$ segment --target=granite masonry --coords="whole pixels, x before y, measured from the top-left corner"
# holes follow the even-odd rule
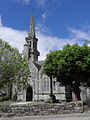
[[[79,101],[77,103],[77,101],[75,102],[71,102],[65,103],[67,102],[59,103],[32,103],[21,105],[0,105],[0,117],[9,117],[24,116],[28,116],[43,115],[56,115],[65,114],[80,113],[84,112],[83,102]]]

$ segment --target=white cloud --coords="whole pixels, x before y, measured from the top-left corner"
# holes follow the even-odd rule
[[[52,36],[47,36],[43,34],[40,32],[38,32],[37,34],[38,40],[39,38],[38,46],[40,53],[41,51],[41,56],[39,57],[40,61],[41,59],[45,59],[46,55],[47,54],[48,54],[51,49],[51,51],[55,50],[62,49],[64,45],[68,43],[73,44],[75,43],[75,40],[71,39],[65,39]]]
[[[28,3],[32,0],[14,0],[12,1],[22,2],[26,4],[30,4]]]
[[[12,45],[14,47],[19,49],[20,51],[21,53],[23,49],[23,45],[25,41],[26,40],[24,40],[27,33],[25,32],[27,31],[22,31],[16,30],[12,28],[6,27],[1,24],[0,27],[0,39],[5,40],[5,41],[10,43],[10,45]],[[0,20],[1,21],[1,18]],[[1,22],[1,23],[2,23],[3,22]]]
[[[46,0],[36,0],[39,6],[40,4],[41,6],[46,4],[45,3]]]
[[[75,29],[69,28],[70,36],[69,34],[68,38],[64,39],[65,38],[59,38],[55,36],[49,35],[47,35],[43,34],[39,28],[40,31],[37,32],[37,36],[39,40],[38,46],[39,50],[40,52],[41,50],[41,54],[40,59],[45,59],[45,55],[49,53],[50,49],[51,51],[55,50],[62,49],[64,45],[66,45],[68,43],[72,45],[73,44],[78,43],[79,45],[83,45],[81,44],[85,43],[86,40],[90,41],[90,31],[86,31],[79,29]],[[90,43],[88,42],[89,47],[90,45]]]
[[[0,16],[0,28],[2,26],[2,22],[1,15]]]
[[[49,34],[47,35],[52,36],[52,33],[50,29],[45,26],[46,25],[39,23],[41,24],[37,24],[35,28],[37,33],[38,31],[43,34],[45,35]]]
[[[42,16],[43,19],[46,19],[47,15],[46,17],[46,13],[43,13]]]
[[[46,54],[49,53],[50,49],[51,51],[54,50],[62,49],[64,45],[68,43],[72,45],[73,44],[79,41],[79,39],[83,38],[84,39],[89,39],[90,37],[89,33],[85,32],[81,30],[70,29],[70,31],[71,35],[66,39],[62,38],[58,38],[58,37],[51,35],[53,34],[49,35],[51,34],[48,35],[43,32],[42,31],[41,29],[36,29],[36,35],[38,39],[38,49],[41,55],[40,54],[39,60],[45,59]],[[2,24],[1,17],[0,18],[0,39],[2,39],[8,42],[14,47],[18,48],[21,53],[23,50],[23,46],[25,42],[25,36],[27,36],[27,31],[22,31],[18,30],[8,27],[3,26]],[[44,31],[44,29],[42,30]]]
[[[41,54],[41,57],[40,55],[39,60],[44,59],[45,59],[46,54],[49,53],[50,50],[61,49],[67,42],[73,44],[74,42],[75,41],[70,41],[70,39],[65,39],[54,37],[49,35],[45,35],[42,31],[41,32],[39,28],[38,31],[36,30],[37,31],[36,34],[36,35],[38,39],[38,48]],[[16,30],[12,28],[8,27],[6,27],[2,25],[1,27],[0,25],[0,39],[6,40],[5,41],[10,43],[13,47],[18,48],[21,53],[23,50],[23,46],[25,42],[25,36],[27,36],[27,32],[25,31]],[[0,20],[1,22],[1,18]]]
[[[88,31],[83,30],[81,29],[77,29],[69,28],[69,30],[71,34],[71,38],[75,39],[79,42],[77,43],[82,43],[80,44],[85,43],[86,40],[90,41],[90,30],[88,28]]]

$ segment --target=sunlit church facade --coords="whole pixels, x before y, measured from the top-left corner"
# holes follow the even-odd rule
[[[24,57],[28,59],[28,64],[30,69],[31,75],[30,81],[28,81],[28,84],[22,91],[18,92],[17,100],[26,101],[35,101],[40,100],[45,101],[49,98],[50,92],[50,79],[43,71],[43,67],[44,61],[38,61],[38,57],[40,56],[40,53],[37,48],[38,40],[36,37],[35,31],[34,18],[35,17],[31,16],[30,21],[30,29],[28,33],[28,35],[25,39],[24,50],[23,55],[24,53]],[[53,92],[56,98],[56,99],[61,100],[65,100],[65,88],[58,85],[60,84],[55,80],[57,79],[53,79]],[[85,93],[84,95],[81,95],[85,97]],[[83,94],[85,92],[84,90]]]

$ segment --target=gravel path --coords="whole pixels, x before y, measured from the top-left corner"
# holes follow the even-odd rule
[[[20,117],[6,118],[0,118],[0,120],[90,120],[90,112],[85,113],[73,114],[63,115],[59,115],[45,116],[30,116]]]

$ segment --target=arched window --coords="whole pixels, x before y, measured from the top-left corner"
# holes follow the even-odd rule
[[[48,77],[46,78],[47,80],[47,91],[51,90],[50,89],[50,81]]]
[[[46,92],[46,78],[44,76],[43,81],[43,91]]]
[[[56,83],[57,82],[53,81],[53,91],[56,91]]]

